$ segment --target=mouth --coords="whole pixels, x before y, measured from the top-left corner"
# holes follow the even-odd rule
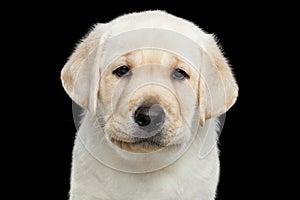
[[[120,148],[127,151],[137,153],[147,153],[157,151],[165,147],[165,145],[150,137],[151,138],[136,138],[129,142],[127,141],[118,140],[114,138],[110,138],[111,142]]]

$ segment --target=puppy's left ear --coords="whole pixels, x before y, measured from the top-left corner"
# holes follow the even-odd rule
[[[101,36],[103,32],[103,28],[102,24],[98,24],[88,35],[87,37],[82,40],[76,48],[63,68],[61,72],[61,76],[62,84],[65,90],[70,97],[79,105],[84,108],[88,110],[94,115],[96,111],[97,99],[97,92],[98,94],[100,76],[99,61],[101,54],[103,40]]]
[[[216,117],[226,112],[235,102],[237,98],[238,94],[238,86],[236,82],[230,67],[225,57],[224,57],[213,36],[210,36],[203,52],[202,57],[202,65],[200,68],[201,74],[199,87],[200,91],[199,93],[200,115],[200,125],[203,126],[206,120],[211,118]]]

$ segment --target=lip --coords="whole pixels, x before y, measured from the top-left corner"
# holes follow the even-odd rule
[[[120,140],[114,138],[110,138],[110,139],[113,143],[118,142],[131,144],[135,145],[142,144],[148,144],[150,146],[163,146],[163,144],[162,144],[156,140],[155,140],[151,138],[135,138],[131,141],[126,141],[122,140],[118,139]]]
[[[154,140],[147,138],[145,139],[141,139],[138,141],[134,142],[134,144],[143,144],[153,146],[151,145],[155,146],[162,147],[162,144]]]
[[[141,139],[138,141],[127,142],[127,141],[118,140],[114,138],[110,138],[111,142],[115,145],[122,149],[130,152],[141,153],[147,153],[159,150],[163,148],[164,146],[161,144],[160,144],[157,142],[150,139]]]
[[[158,130],[152,131],[145,130],[138,128],[137,128],[129,133],[119,126],[113,126],[113,130],[112,134],[109,134],[112,139],[124,142],[131,143],[135,143],[137,144],[141,142],[146,142],[159,144],[162,136],[164,133],[166,128],[162,127]],[[113,133],[116,132],[118,133],[118,135]]]

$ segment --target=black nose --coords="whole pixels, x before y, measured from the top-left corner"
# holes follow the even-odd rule
[[[137,124],[141,127],[144,127],[149,126],[150,129],[155,129],[161,126],[165,121],[165,113],[162,107],[158,104],[153,104],[155,105],[144,105],[137,108],[134,114],[134,119]]]

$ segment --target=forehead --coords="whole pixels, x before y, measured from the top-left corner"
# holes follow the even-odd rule
[[[124,55],[119,58],[114,62],[113,61],[113,65],[127,65],[131,67],[132,68],[147,64],[157,64],[170,67],[172,68],[179,67],[188,67],[188,64],[181,59],[177,56],[171,53],[161,50],[137,50],[132,52],[131,52]]]
[[[165,51],[157,50],[142,50],[138,51],[132,52],[125,56],[129,65],[135,65],[154,64],[158,64],[168,66],[173,66],[177,64],[178,64],[179,60],[176,56],[172,54]]]

